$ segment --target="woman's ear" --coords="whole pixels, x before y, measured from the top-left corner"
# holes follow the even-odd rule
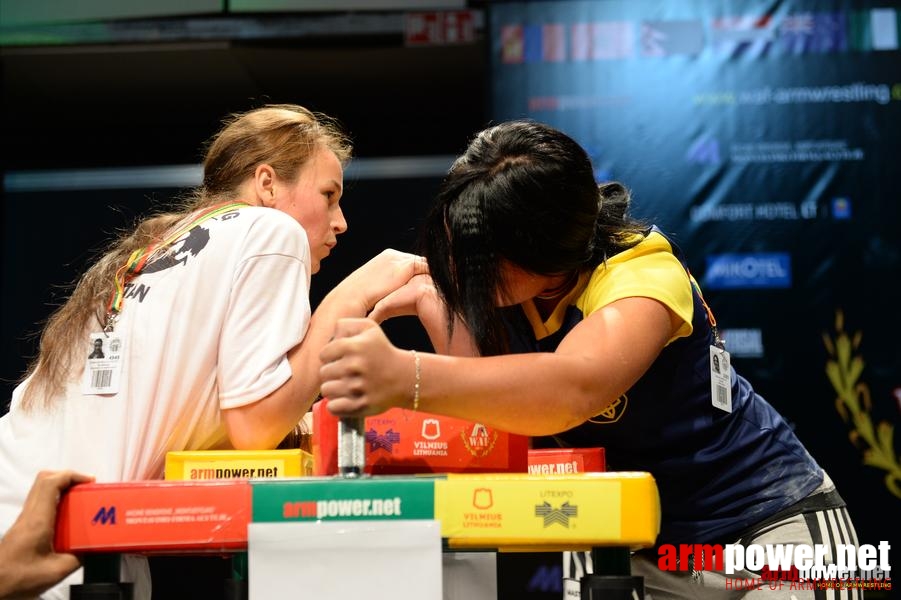
[[[275,201],[275,173],[273,168],[269,165],[264,163],[257,167],[254,174],[254,191],[261,206],[274,207]]]

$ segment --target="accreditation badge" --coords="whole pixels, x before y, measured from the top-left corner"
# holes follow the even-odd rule
[[[712,404],[714,407],[729,413],[732,413],[731,382],[731,375],[730,354],[723,348],[713,345],[710,348],[710,373]]]
[[[99,332],[90,334],[90,345],[85,349],[86,358],[82,384],[82,393],[86,395],[109,394],[115,394],[119,392],[120,382],[124,358],[124,338],[116,333]]]

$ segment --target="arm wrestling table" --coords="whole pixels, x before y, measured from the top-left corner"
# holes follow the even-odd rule
[[[113,595],[86,596],[85,591],[107,589],[118,582],[117,558],[119,554],[233,554],[239,572],[246,561],[248,523],[305,521],[434,519],[439,522],[444,551],[592,551],[596,573],[582,577],[582,599],[634,598],[629,563],[629,551],[653,546],[660,528],[660,504],[654,477],[644,472],[607,472],[544,476],[523,474],[457,474],[412,476],[304,477],[273,480],[243,479],[196,482],[166,481],[80,484],[62,498],[56,533],[56,549],[82,554],[86,568],[80,598],[119,598]]]

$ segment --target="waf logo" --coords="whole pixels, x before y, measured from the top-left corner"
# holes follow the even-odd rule
[[[116,525],[116,507],[112,506],[108,508],[102,506],[97,512],[92,519],[92,524],[97,525],[97,524],[104,525]]]
[[[381,449],[385,450],[391,454],[394,445],[400,442],[400,434],[390,429],[383,434],[379,434],[374,428],[367,431],[365,437],[371,451],[375,451]]]
[[[476,457],[484,457],[491,453],[497,441],[498,435],[496,431],[489,432],[488,428],[484,425],[479,423],[474,423],[470,432],[462,431],[460,434],[464,445],[471,454]]]
[[[543,526],[546,528],[556,523],[566,528],[569,528],[569,518],[578,516],[578,507],[565,502],[558,508],[554,508],[551,504],[546,501],[535,507],[535,516],[539,517],[543,517]]]
[[[597,424],[608,424],[617,422],[623,415],[628,405],[628,398],[625,394],[618,398],[601,412],[588,420],[591,422]]]

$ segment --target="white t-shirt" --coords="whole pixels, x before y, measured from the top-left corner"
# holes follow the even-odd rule
[[[243,207],[205,221],[180,238],[129,282],[114,334],[122,338],[123,367],[118,394],[83,394],[82,373],[93,348],[89,334],[100,332],[101,324],[89,323],[85,336],[85,360],[76,361],[66,392],[52,399],[50,411],[36,408],[26,413],[19,407],[23,383],[14,390],[9,413],[0,418],[0,536],[16,518],[37,472],[43,469],[72,469],[96,476],[98,482],[162,479],[167,451],[229,448],[219,411],[254,403],[277,389],[292,376],[286,353],[301,341],[309,325],[311,310],[309,296],[311,265],[307,236],[299,223],[282,211],[260,207]],[[50,597],[66,598],[69,586],[59,586]]]

